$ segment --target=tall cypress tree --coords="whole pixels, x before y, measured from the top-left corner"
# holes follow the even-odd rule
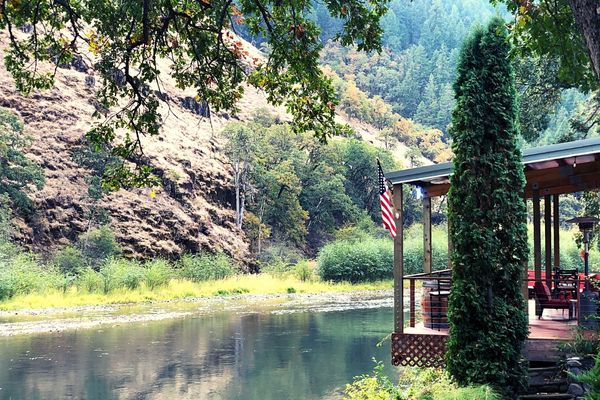
[[[488,383],[509,395],[526,385],[526,371],[521,355],[521,347],[528,334],[528,321],[521,289],[524,264],[528,255],[526,221],[526,207],[523,196],[525,185],[521,151],[518,144],[517,105],[513,71],[508,58],[510,47],[503,21],[495,17],[486,28],[477,28],[466,41],[462,48],[454,90],[457,103],[453,112],[450,133],[453,140],[454,168],[448,200],[453,245],[453,285],[449,300],[450,337],[448,342],[447,365],[450,372],[461,385]]]

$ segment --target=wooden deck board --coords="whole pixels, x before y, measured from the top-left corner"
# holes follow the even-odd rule
[[[545,310],[542,319],[538,319],[535,313],[535,304],[533,300],[530,300],[529,308],[530,312],[529,317],[529,321],[530,333],[528,339],[533,340],[569,340],[572,336],[573,329],[577,324],[576,320],[567,320],[568,314],[566,311],[558,310]],[[404,329],[404,334],[448,335],[448,329],[443,329],[439,330],[435,329],[425,328],[423,323],[419,323],[414,327],[409,327]]]

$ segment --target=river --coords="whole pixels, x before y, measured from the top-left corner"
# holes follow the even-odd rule
[[[390,299],[373,299],[355,304],[339,303],[308,307],[274,306],[258,309],[250,306],[189,315],[181,318],[61,332],[0,337],[0,399],[102,399],[205,399],[244,400],[327,399],[340,398],[340,389],[357,375],[371,372],[374,366],[373,358],[383,361],[391,377],[397,373],[389,364],[389,340],[380,347],[375,346],[392,330],[393,316]]]

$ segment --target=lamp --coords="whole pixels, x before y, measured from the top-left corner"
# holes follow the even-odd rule
[[[597,325],[597,317],[596,319],[597,310],[598,294],[590,290],[589,283],[589,246],[591,233],[595,223],[600,222],[600,219],[593,217],[576,217],[565,222],[577,224],[583,236],[584,250],[584,265],[585,283],[584,290],[581,295],[580,300],[579,324],[590,329],[596,329]]]

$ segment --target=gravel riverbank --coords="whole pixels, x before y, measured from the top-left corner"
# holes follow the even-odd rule
[[[314,293],[276,294],[264,295],[250,294],[222,297],[207,297],[132,304],[119,304],[40,309],[27,309],[8,311],[0,311],[0,336],[8,336],[58,332],[70,330],[99,328],[105,326],[115,326],[132,323],[139,323],[178,318],[192,318],[218,312],[251,313],[273,313],[277,314],[303,312],[324,312],[348,309],[391,307],[393,300],[393,290],[388,289],[365,291]]]

